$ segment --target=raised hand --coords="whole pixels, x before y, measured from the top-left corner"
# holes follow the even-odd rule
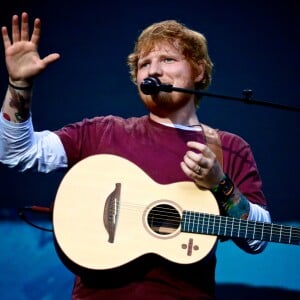
[[[12,39],[9,38],[7,27],[2,27],[2,36],[4,45],[6,65],[11,82],[18,82],[22,84],[31,83],[34,77],[44,70],[49,64],[59,59],[60,55],[57,53],[53,53],[41,59],[38,52],[38,46],[41,30],[41,21],[37,17],[34,21],[34,29],[30,38],[28,15],[24,11],[21,16],[21,24],[19,27],[19,18],[16,14],[12,18]]]

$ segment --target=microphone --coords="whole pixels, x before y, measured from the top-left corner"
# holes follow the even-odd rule
[[[158,77],[146,77],[140,85],[140,87],[143,93],[147,95],[155,95],[159,93],[160,91],[169,92],[169,93],[174,91],[184,93],[194,94],[198,96],[206,96],[235,100],[243,100],[241,101],[249,100],[253,100],[252,98],[252,94],[253,94],[252,90],[243,90],[243,94],[244,98],[240,98],[222,95],[205,92],[202,90],[189,89],[185,88],[175,87],[173,85],[169,84],[162,84]]]
[[[235,97],[224,95],[211,93],[200,90],[189,89],[176,87],[170,84],[162,84],[157,77],[146,77],[140,85],[141,90],[144,94],[149,95],[157,95],[160,91],[169,92],[169,93],[173,91],[185,93],[194,94],[198,96],[206,96],[224,99],[240,101],[249,104],[255,104],[270,107],[286,110],[295,111],[300,112],[300,107],[295,107],[279,104],[252,99],[253,91],[250,89],[244,89],[242,92],[243,97]]]
[[[161,81],[156,77],[148,77],[144,79],[140,86],[141,89],[144,94],[149,95],[155,95],[159,93],[159,91],[172,92],[173,90],[173,86],[168,84],[161,84]]]
[[[243,90],[243,98],[240,98],[223,95],[205,92],[202,90],[189,89],[185,88],[175,87],[173,85],[169,84],[164,84],[156,77],[146,77],[140,85],[141,90],[144,94],[149,95],[155,95],[159,93],[161,91],[167,92],[169,93],[174,91],[183,93],[194,94],[198,96],[207,96],[220,98],[234,100],[238,100],[242,101],[253,100],[252,98],[252,94],[253,94],[252,90]]]

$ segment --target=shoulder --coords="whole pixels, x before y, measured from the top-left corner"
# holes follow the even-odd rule
[[[211,127],[208,125],[202,123],[202,127],[204,131],[205,135],[210,136],[208,137],[213,137],[217,134],[219,138],[222,146],[229,146],[233,147],[234,146],[245,147],[249,147],[249,144],[244,138],[237,134],[227,131],[216,128]]]
[[[125,126],[132,126],[146,122],[147,118],[146,116],[138,117],[125,118],[120,116],[110,115],[106,115],[108,116],[99,116],[91,118],[86,118],[80,121],[72,123],[66,125],[62,128],[58,130],[57,131],[58,134],[65,131],[85,129],[96,127],[103,127],[120,126],[124,127]]]
[[[221,141],[223,145],[237,145],[247,147],[249,147],[249,144],[244,138],[237,134],[230,132],[217,129],[217,131],[220,137]]]
[[[131,125],[140,124],[146,122],[148,118],[146,117],[148,116],[134,117],[127,118],[123,117],[114,115],[107,115],[109,116],[105,116],[95,117],[91,119],[87,119],[82,122],[88,123],[92,123],[99,124],[99,123],[106,124],[114,124],[116,125],[121,124],[122,126],[126,125],[130,126]]]

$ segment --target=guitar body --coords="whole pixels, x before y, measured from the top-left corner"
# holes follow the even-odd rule
[[[209,191],[201,190],[192,182],[178,182],[173,184],[161,185],[154,181],[144,172],[130,161],[114,155],[99,154],[86,158],[74,166],[64,177],[58,189],[54,205],[53,216],[53,223],[55,239],[59,248],[70,261],[83,268],[93,270],[106,270],[121,266],[145,254],[154,253],[174,262],[184,264],[193,263],[202,259],[211,251],[217,241],[217,236],[210,235],[181,232],[181,219],[183,210],[192,210],[219,215],[219,209],[214,197]]]

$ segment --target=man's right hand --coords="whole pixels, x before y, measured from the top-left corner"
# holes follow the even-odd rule
[[[19,28],[19,18],[16,14],[12,18],[12,39],[9,38],[7,27],[2,27],[2,35],[4,44],[6,64],[10,80],[14,84],[18,86],[27,86],[31,84],[34,77],[40,73],[51,63],[59,59],[60,55],[57,53],[53,53],[41,59],[38,52],[38,45],[40,37],[41,25],[40,19],[36,18],[34,21],[34,26],[31,38],[30,36],[29,29],[28,14],[23,12],[21,16],[21,24]]]

